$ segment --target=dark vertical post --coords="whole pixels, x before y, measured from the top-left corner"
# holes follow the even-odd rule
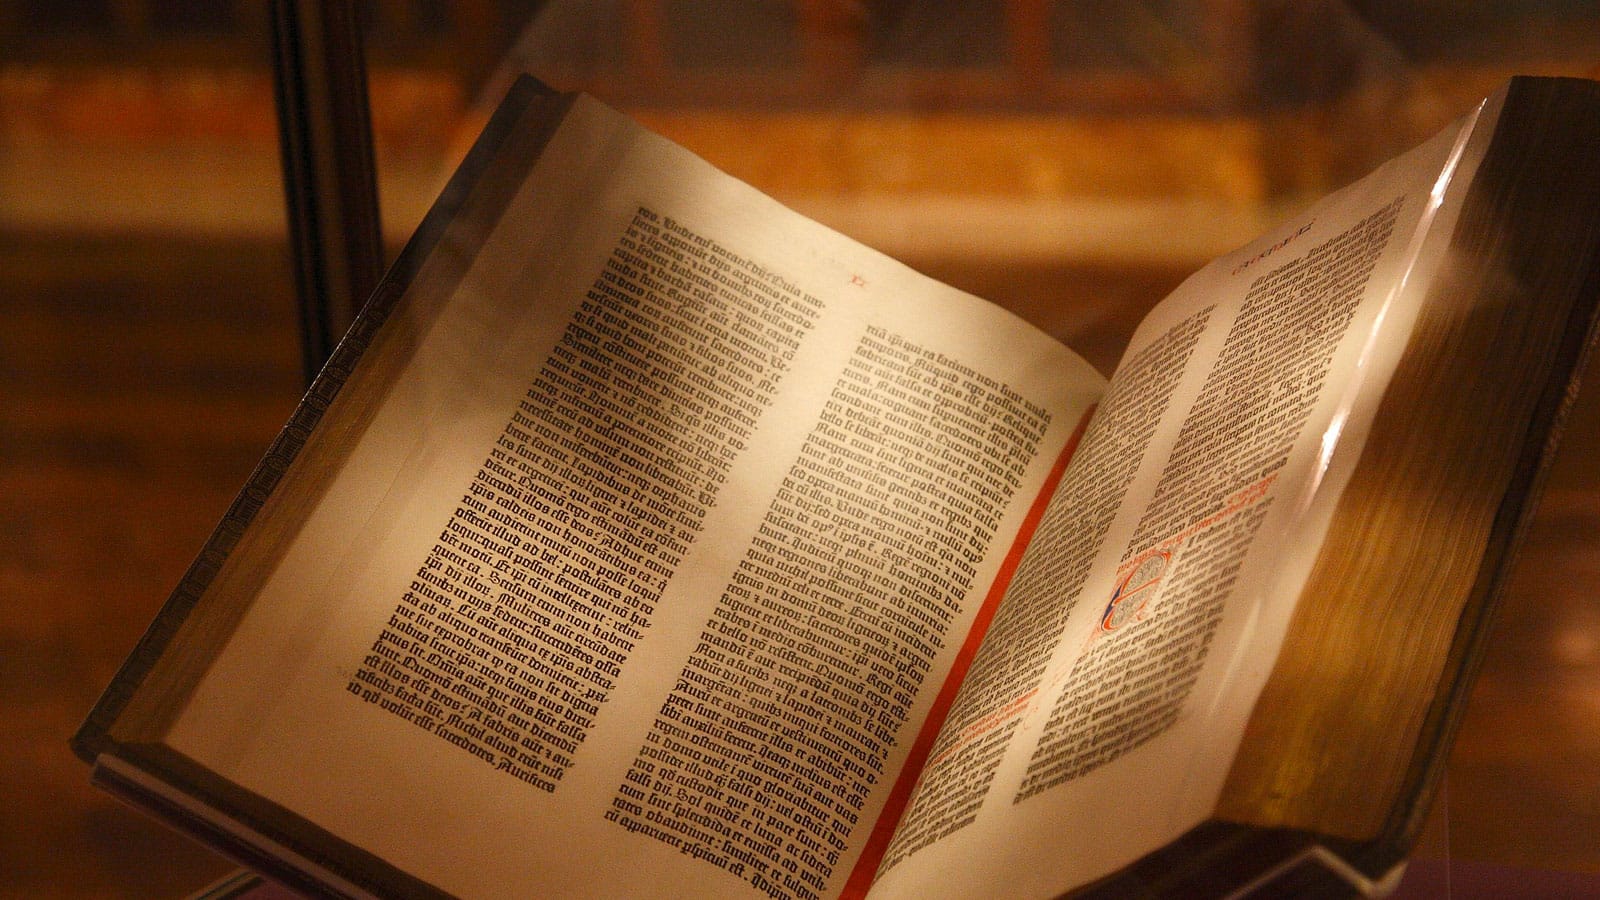
[[[275,81],[289,231],[301,311],[303,361],[308,382],[315,375],[381,276],[384,262],[379,216],[375,165],[364,62],[355,0],[271,0]]]

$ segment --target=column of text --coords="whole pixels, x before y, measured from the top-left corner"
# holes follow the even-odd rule
[[[1198,679],[1234,584],[1234,577],[1272,501],[1271,489],[1318,401],[1336,351],[1349,328],[1380,254],[1387,246],[1401,202],[1396,201],[1355,226],[1253,282],[1220,354],[1183,426],[1156,489],[1123,556],[1117,586],[1086,649],[1069,674],[1029,764],[1018,801],[1093,770],[1160,736],[1175,724]]]
[[[542,790],[553,791],[584,741],[631,653],[650,626],[663,590],[695,538],[801,340],[814,324],[821,302],[669,219],[641,208],[500,434],[348,687],[350,692]]]
[[[608,818],[736,874],[776,897],[817,897],[832,874],[915,701],[960,609],[1005,509],[1037,452],[1049,415],[1007,387],[952,360],[873,327],[864,337],[792,466],[617,795]]]
[[[1122,498],[1209,316],[1209,307],[1177,325],[1126,362],[1087,430],[1069,470],[1048,507],[932,751],[916,796],[881,864],[885,871],[912,853],[973,822],[1015,728],[1038,690],[1040,678],[1057,646],[1065,622],[1076,604],[1079,586],[1121,504]]]

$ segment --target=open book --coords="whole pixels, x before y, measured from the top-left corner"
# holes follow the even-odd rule
[[[793,213],[587,97],[561,95],[525,78],[516,87],[74,743],[100,783],[293,886],[332,893],[491,896],[895,897],[1219,892],[1263,884],[1380,889],[1418,832],[1494,602],[1590,341],[1600,276],[1600,84],[1519,78],[1443,134],[1192,277],[1144,320],[1109,382],[1057,342],[994,306],[942,285]]]

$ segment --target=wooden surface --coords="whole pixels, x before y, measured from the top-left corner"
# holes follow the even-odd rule
[[[299,368],[288,262],[281,246],[268,238],[221,241],[159,237],[0,236],[0,591],[0,897],[178,897],[227,871],[231,866],[87,786],[87,768],[70,755],[66,740],[152,616],[298,397]],[[1423,854],[1543,869],[1600,871],[1600,551],[1600,389],[1583,394],[1541,513],[1536,521],[1454,758],[1444,799],[1424,840]],[[1015,308],[1108,369],[1142,310],[1175,285],[1181,271],[1113,266],[1014,266],[913,259],[924,270]]]

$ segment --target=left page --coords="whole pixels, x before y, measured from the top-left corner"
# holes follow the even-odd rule
[[[840,889],[1035,497],[1105,382],[1084,362],[1018,319],[814,225],[581,97],[509,203],[383,398],[165,738],[168,747],[430,886],[465,896],[589,895],[828,896]]]

